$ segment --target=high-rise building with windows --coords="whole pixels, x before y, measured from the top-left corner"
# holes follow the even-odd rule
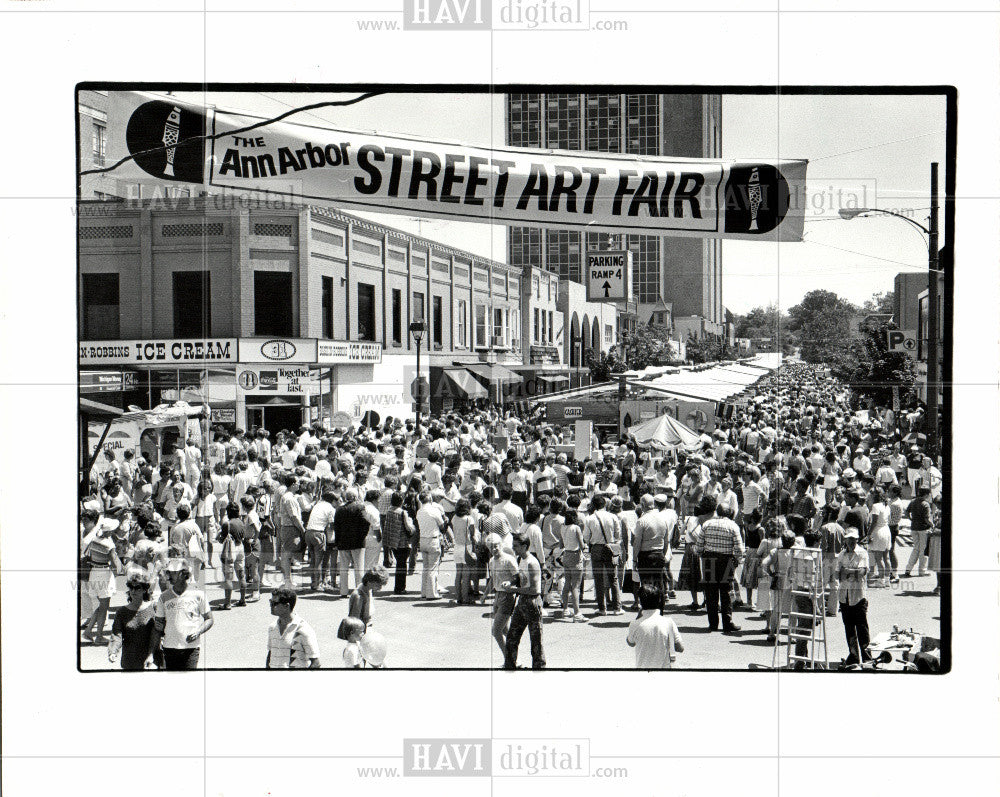
[[[721,156],[721,95],[696,94],[633,94],[528,93],[508,95],[506,105],[506,132],[508,145],[644,155],[703,158]],[[587,249],[626,246],[633,254],[632,285],[640,319],[658,302],[672,302],[675,317],[695,316],[706,320],[706,327],[721,335],[725,319],[721,288],[722,270],[720,241],[651,235],[612,236],[571,230],[510,227],[508,231],[508,261],[511,265],[546,268],[571,281],[581,281],[583,257]]]

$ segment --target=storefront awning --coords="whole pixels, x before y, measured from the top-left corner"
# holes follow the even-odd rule
[[[79,400],[79,410],[81,414],[84,414],[95,420],[100,419],[109,420],[123,415],[123,410],[107,404],[80,397]]]
[[[523,377],[499,364],[493,365],[485,363],[474,363],[470,364],[465,364],[464,368],[473,373],[480,378],[485,379],[491,383],[512,384],[518,384],[523,382]]]
[[[488,391],[472,377],[470,373],[464,368],[443,369],[443,379],[439,389],[442,394],[455,398],[467,398],[471,399],[488,398]]]
[[[551,384],[556,384],[570,381],[569,377],[564,375],[542,374],[536,374],[535,378],[540,381]]]

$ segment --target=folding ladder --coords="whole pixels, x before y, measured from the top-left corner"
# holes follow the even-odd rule
[[[829,664],[826,637],[825,583],[821,550],[808,548],[790,548],[791,561],[786,577],[786,589],[790,588],[791,600],[786,609],[784,596],[779,597],[781,609],[772,658],[772,668],[778,669],[780,660],[780,647],[785,647],[784,667],[790,669],[802,662],[805,669],[829,669]],[[796,651],[796,643],[805,643],[807,655],[799,655]],[[801,611],[798,599],[802,599],[809,604],[809,611]]]

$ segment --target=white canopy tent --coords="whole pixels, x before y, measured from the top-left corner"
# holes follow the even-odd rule
[[[697,446],[701,441],[701,435],[667,413],[644,422],[629,429],[629,434],[641,445],[647,445],[660,449],[672,449],[682,446]]]

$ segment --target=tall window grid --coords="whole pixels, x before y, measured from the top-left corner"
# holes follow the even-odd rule
[[[586,127],[585,146],[587,150],[610,152],[619,152],[621,148],[621,105],[620,96],[616,94],[587,94],[586,99]]]
[[[637,296],[639,302],[648,303],[657,301],[660,297],[660,286],[661,282],[658,240],[656,236],[641,236],[629,235],[628,240],[628,248],[632,251],[636,281],[634,292]]]
[[[560,276],[577,282],[581,281],[581,256],[582,234],[578,232],[563,230],[546,230],[546,267]]]
[[[626,152],[633,154],[654,155],[658,154],[660,135],[658,95],[653,94],[631,94],[626,96]]]
[[[508,231],[509,253],[509,261],[512,266],[520,267],[527,266],[541,267],[542,263],[541,245],[542,241],[542,230],[535,228],[510,227]]]
[[[512,146],[535,147],[541,146],[541,94],[510,94],[507,101],[508,105],[508,144]]]
[[[575,150],[581,148],[581,111],[579,94],[548,94],[546,98],[546,146],[554,148]]]

